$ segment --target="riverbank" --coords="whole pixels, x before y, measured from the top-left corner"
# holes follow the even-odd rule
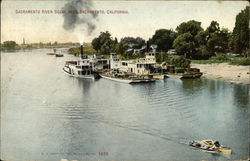
[[[227,63],[216,63],[214,64],[191,64],[191,67],[194,68],[199,68],[200,70],[203,74],[202,78],[217,79],[218,79],[234,83],[241,84],[250,84],[250,66],[240,66],[230,65]]]

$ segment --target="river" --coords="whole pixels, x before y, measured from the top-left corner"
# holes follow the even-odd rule
[[[216,80],[202,79],[189,80],[167,79],[146,84],[125,84],[103,79],[95,80],[88,80],[73,78],[63,73],[62,68],[65,61],[74,57],[66,53],[64,57],[57,57],[46,55],[52,49],[37,49],[8,53],[1,53],[1,159],[12,161],[19,161],[36,160],[43,161],[78,160],[88,161],[107,160],[130,161],[153,161],[174,160],[178,161],[193,160],[228,160],[245,159],[249,157],[249,128],[249,85],[238,85]],[[194,149],[184,144],[191,140],[201,140],[210,139],[219,140],[223,145],[231,147],[233,151],[232,155],[213,154]]]

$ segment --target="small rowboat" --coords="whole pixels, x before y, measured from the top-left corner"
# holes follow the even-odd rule
[[[193,141],[189,142],[189,146],[194,147],[192,148],[196,148],[206,152],[216,153],[231,154],[232,152],[233,151],[229,148],[222,145],[217,141],[209,140],[204,140],[200,141]]]

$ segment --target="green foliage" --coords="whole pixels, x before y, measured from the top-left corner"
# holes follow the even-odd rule
[[[95,54],[98,52],[92,47],[94,46],[88,45],[86,46],[84,46],[83,49],[84,54]],[[76,48],[71,48],[69,49],[69,53],[75,55],[76,56],[80,55],[80,47],[74,47]]]
[[[222,30],[219,30],[213,33],[211,33],[209,34],[209,38],[207,42],[207,48],[210,52],[211,53],[220,52],[224,52],[228,51],[229,47],[229,39],[230,35],[228,30],[223,28]]]
[[[98,51],[101,49],[101,45],[100,40],[99,38],[95,38],[91,41],[93,42],[91,43],[94,49]]]
[[[110,54],[112,46],[111,47],[112,44],[111,43],[107,41],[108,42],[106,42],[101,46],[100,53],[103,54]]]
[[[204,32],[202,27],[201,26],[201,22],[200,22],[193,20],[189,20],[191,21],[181,23],[176,29],[178,32],[178,36],[174,41],[173,45],[176,50],[178,55],[183,55],[187,58],[195,58],[199,56],[199,49],[198,51],[199,45],[205,45],[206,43],[207,36],[206,32]]]
[[[86,45],[88,46],[84,46],[83,49],[84,53],[89,54],[96,54],[97,52],[93,47],[92,45]]]
[[[196,43],[197,41],[198,45],[206,45],[208,37],[208,33],[204,31],[202,31],[198,32],[198,33],[195,37]]]
[[[129,45],[133,46],[134,49],[140,49],[144,44],[145,46],[145,40],[139,37],[134,38],[132,37],[125,37],[121,39],[120,43],[124,45],[122,46],[131,46]]]
[[[200,59],[207,59],[215,55],[216,52],[225,52],[229,51],[229,42],[230,34],[228,30],[224,28],[220,29],[219,23],[215,21],[212,21],[206,30],[207,31],[201,31],[195,36],[196,48],[198,48],[195,55],[191,58]]]
[[[228,56],[226,54],[218,53],[220,54],[216,54],[216,56],[211,57],[211,60],[214,60],[220,62],[226,62],[230,60]]]
[[[216,54],[216,56],[214,56],[207,60],[192,60],[192,63],[199,64],[205,64],[222,63],[229,63],[233,65],[250,65],[250,58],[240,57],[230,56],[225,54],[219,53],[221,54]]]
[[[177,26],[176,30],[180,36],[180,34],[188,33],[188,32],[193,36],[197,35],[200,31],[203,31],[203,28],[201,26],[201,22],[200,22],[193,20],[189,20],[191,21],[181,23],[179,26]]]
[[[174,41],[174,45],[173,45],[179,55],[185,55],[185,57],[195,59],[207,59],[214,55],[215,55],[216,52],[227,52],[229,49],[229,42],[230,34],[228,30],[223,28],[224,29],[220,29],[219,23],[215,21],[212,21],[206,30],[205,32],[201,27],[201,23],[193,20],[190,21],[186,22],[180,24],[176,29],[178,31],[178,35],[179,35]]]
[[[114,45],[113,46],[112,52],[113,51],[118,54],[124,54],[124,53],[128,47],[126,47],[128,46],[123,44],[123,43],[118,43]]]
[[[235,58],[234,60],[230,62],[230,64],[235,65],[245,65],[243,66],[248,65],[250,65],[250,58],[240,57],[239,58]]]
[[[156,53],[156,61],[157,63],[161,63],[167,60],[168,60],[168,56],[166,52],[158,52],[160,53]]]
[[[217,32],[220,31],[219,23],[216,21],[212,21],[206,30],[206,32],[210,34],[211,33]]]
[[[195,36],[196,48],[198,48],[195,55],[191,58],[200,59],[207,59],[215,55],[216,52],[225,52],[229,50],[229,40],[230,34],[228,30],[224,28],[220,29],[219,23],[215,21],[212,21],[206,30],[207,31],[201,31]]]
[[[18,45],[17,45],[15,41],[4,41],[2,45],[1,46],[1,50],[15,50]]]
[[[213,55],[208,51],[206,46],[205,45],[201,45],[200,47],[199,45],[198,52],[198,56],[197,54],[196,59],[207,59],[211,57],[209,56]]]
[[[71,48],[69,49],[69,53],[75,55],[76,56],[80,54],[80,47],[74,47],[76,48]]]
[[[177,54],[180,55],[185,55],[185,57],[189,57],[189,58],[193,57],[193,53],[195,52],[195,42],[194,42],[192,34],[191,35],[188,31],[188,33],[185,33],[180,35],[174,40],[173,45],[176,50]]]
[[[250,7],[248,5],[246,8],[239,13],[236,17],[235,28],[234,26],[232,37],[231,44],[234,51],[234,52],[239,53],[243,56],[247,56],[246,52],[248,47],[249,47],[249,36],[250,32],[249,25],[249,11]]]
[[[113,40],[112,36],[111,38],[111,34],[107,31],[105,32],[101,32],[99,36],[98,37],[93,39],[91,45],[92,43],[93,48],[97,51],[98,51],[102,54],[109,54],[111,51],[113,47],[113,45],[117,42],[117,38],[116,40]]]
[[[173,65],[176,67],[182,68],[186,68],[190,67],[191,61],[191,60],[178,56],[174,57],[173,57],[167,60],[166,63],[166,64]]]
[[[160,51],[165,51],[165,52],[172,48],[174,39],[176,38],[176,33],[174,31],[166,29],[158,29],[160,30],[156,30],[154,35],[153,36],[149,41],[150,44],[154,44],[157,45],[157,49]]]

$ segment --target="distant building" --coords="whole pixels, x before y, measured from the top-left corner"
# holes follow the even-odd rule
[[[25,45],[25,39],[23,37],[23,45]]]
[[[142,46],[141,49],[134,49],[133,51],[133,55],[141,54],[142,53],[146,51],[146,46]]]

